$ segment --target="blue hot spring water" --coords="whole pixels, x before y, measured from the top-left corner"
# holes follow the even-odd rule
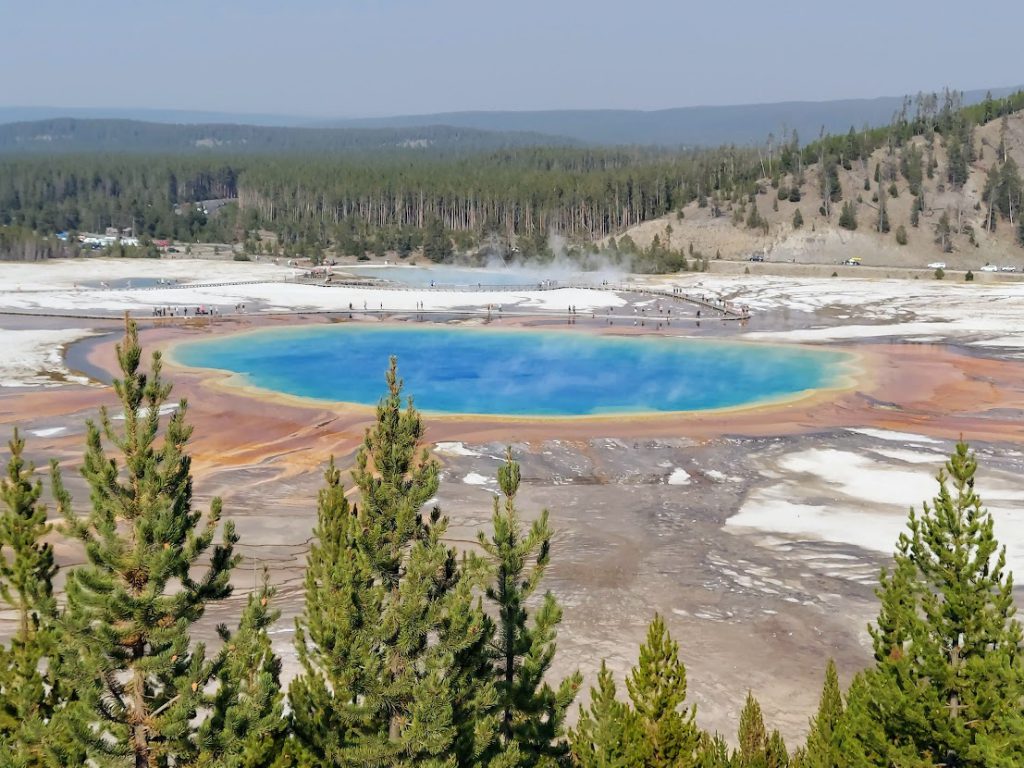
[[[443,265],[428,267],[404,266],[369,267],[356,265],[343,268],[357,277],[374,278],[415,287],[441,286],[467,287],[482,286],[524,286],[535,285],[547,280],[562,277],[550,271],[523,269],[495,269],[465,268]],[[584,272],[573,276],[572,283],[599,283],[598,277]]]
[[[641,337],[613,337],[574,332],[451,328],[438,326],[383,327],[345,324],[268,330],[180,344],[172,355],[180,365],[223,370],[239,375],[244,383],[266,390],[328,401],[375,405],[383,393],[389,356],[396,355],[407,395],[413,395],[418,408],[426,412],[531,416],[577,416],[702,410],[759,403],[835,384],[847,369],[847,354],[832,351],[723,341]]]

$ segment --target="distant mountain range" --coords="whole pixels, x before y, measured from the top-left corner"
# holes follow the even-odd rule
[[[315,127],[319,123],[326,123],[326,119],[318,121],[314,118],[273,114],[260,114],[210,111],[133,108],[74,107],[44,106],[36,107],[0,106],[0,124],[19,122],[28,122],[66,117],[82,119],[115,119],[174,124],[229,124],[286,127]]]
[[[527,132],[497,131],[439,125],[371,128],[308,128],[221,124],[170,124],[118,119],[55,118],[0,125],[0,154],[107,153],[166,153],[179,154],[219,152],[234,154],[328,154],[390,152],[401,150],[447,154],[530,146],[567,146],[579,143],[570,139]]]
[[[771,133],[780,138],[795,129],[805,142],[817,137],[823,127],[828,134],[887,123],[902,105],[903,96],[868,99],[688,107],[651,111],[629,110],[476,111],[335,120],[271,114],[246,114],[175,110],[35,107],[0,107],[0,123],[17,123],[21,126],[0,125],[0,151],[178,151],[218,147],[247,152],[300,151],[338,151],[423,145],[421,139],[443,149],[476,149],[543,144],[701,146],[762,143]],[[985,89],[964,92],[965,104],[979,103],[986,95]],[[990,89],[995,98],[1020,90],[1021,86]]]
[[[350,127],[398,127],[426,124],[440,124],[487,130],[529,131],[565,136],[591,144],[614,145],[625,144],[677,146],[714,146],[724,144],[751,144],[765,141],[771,133],[779,138],[795,129],[804,143],[818,137],[822,126],[827,134],[886,124],[901,107],[904,96],[869,99],[810,102],[788,102],[732,106],[688,107],[651,111],[621,110],[588,110],[505,112],[460,112],[337,121],[331,125]],[[964,92],[964,104],[982,102],[987,90]],[[1020,86],[990,89],[994,98],[1002,97],[1020,90]]]

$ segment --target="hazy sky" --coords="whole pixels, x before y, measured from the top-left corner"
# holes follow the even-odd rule
[[[738,0],[523,0],[501,3],[479,0],[1,0],[0,105],[149,107],[327,116],[362,116],[472,109],[641,108],[898,95],[949,86],[966,89],[1024,83],[1021,35],[1024,28],[1024,1],[992,0],[983,3],[905,0],[779,0],[773,3]]]

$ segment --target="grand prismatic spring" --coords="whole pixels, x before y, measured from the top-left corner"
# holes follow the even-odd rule
[[[319,400],[374,405],[380,396],[379,380],[362,372],[386,369],[390,355],[397,355],[409,390],[422,410],[434,413],[566,417],[709,410],[759,404],[837,385],[848,370],[849,354],[785,346],[670,338],[601,337],[564,332],[457,329],[441,327],[375,327],[336,325],[265,330],[181,344],[173,352],[174,361],[190,367],[216,369],[236,374],[245,385],[282,394]]]

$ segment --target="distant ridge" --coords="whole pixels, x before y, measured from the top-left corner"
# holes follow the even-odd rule
[[[618,110],[500,111],[492,112],[474,111],[345,120],[329,123],[341,127],[404,127],[426,124],[440,124],[487,130],[529,131],[570,137],[590,144],[616,145],[627,144],[677,146],[712,146],[724,144],[751,144],[765,141],[772,132],[777,137],[796,129],[804,143],[817,137],[822,126],[828,134],[887,123],[900,108],[905,96],[816,102],[786,102],[748,105],[687,107],[652,111]],[[964,104],[982,102],[987,90],[964,91]],[[988,89],[996,99],[1020,90],[1020,86]]]
[[[204,111],[118,108],[0,107],[0,134],[10,136],[4,129],[14,123],[35,123],[70,118],[80,123],[130,121],[149,126],[174,125],[183,130],[162,133],[152,128],[143,129],[151,140],[160,135],[173,144],[166,151],[185,151],[180,139],[196,138],[194,128],[209,127],[222,137],[232,133],[232,148],[239,149],[239,136],[249,144],[263,144],[263,151],[275,151],[271,148],[282,141],[290,152],[299,144],[307,144],[311,151],[348,144],[338,136],[332,141],[324,134],[306,133],[304,139],[286,140],[284,134],[245,134],[244,128],[331,130],[345,129],[402,130],[418,129],[439,132],[442,127],[501,135],[493,146],[581,143],[596,145],[714,146],[724,144],[748,145],[763,142],[771,133],[778,137],[796,130],[804,143],[817,137],[822,126],[828,134],[886,124],[903,104],[904,96],[810,102],[802,101],[724,106],[696,106],[649,111],[631,110],[467,111],[371,118],[331,119],[275,114],[253,114]],[[964,91],[965,105],[981,102],[989,90],[996,99],[1017,92],[1024,85]],[[0,135],[0,152],[27,151],[9,146]],[[397,137],[381,134],[381,148]],[[50,150],[69,151],[69,147],[53,143]],[[483,137],[463,134],[464,144]],[[136,140],[127,151],[143,151]],[[151,145],[147,150],[158,151],[162,148]]]
[[[570,139],[528,132],[498,131],[436,125],[386,128],[313,128],[279,127],[227,124],[171,124],[112,119],[56,118],[0,125],[0,154],[107,153],[145,153],[200,154],[214,152],[234,154],[323,154],[407,151],[420,153],[447,154],[533,146],[569,146],[579,143]]]
[[[0,124],[19,122],[28,122],[58,118],[134,120],[146,122],[172,124],[230,124],[275,127],[313,127],[319,122],[315,118],[275,114],[241,113],[212,111],[141,108],[65,107],[56,106],[0,106]]]

